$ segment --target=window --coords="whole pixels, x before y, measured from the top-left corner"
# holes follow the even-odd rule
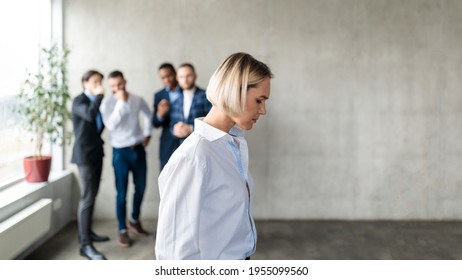
[[[6,181],[16,178],[23,177],[22,158],[33,154],[34,150],[30,135],[26,135],[18,124],[17,117],[11,112],[11,107],[15,102],[15,97],[19,91],[20,84],[25,78],[28,72],[35,73],[37,69],[40,46],[48,46],[51,35],[51,0],[15,0],[13,1],[0,1],[0,33],[2,37],[0,44],[0,59],[1,63],[0,72],[1,81],[0,86],[0,179],[0,186]]]

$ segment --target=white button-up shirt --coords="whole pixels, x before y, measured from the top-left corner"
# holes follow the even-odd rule
[[[183,111],[184,119],[187,120],[189,116],[194,96],[194,95],[196,88],[191,89],[193,90],[183,90]]]
[[[174,153],[162,171],[158,179],[160,195],[160,201],[155,250],[157,260],[190,259],[243,259],[255,253],[257,239],[255,226],[252,216],[252,201],[254,192],[253,181],[248,169],[249,162],[247,142],[244,138],[244,132],[235,126],[229,134],[205,123],[200,118],[195,120],[195,130]]]
[[[127,101],[119,100],[115,99],[115,93],[109,96],[105,96],[100,107],[100,111],[102,115],[103,121],[106,127],[110,132],[110,143],[115,148],[122,148],[132,146],[142,142],[144,138],[150,136],[152,131],[151,116],[151,112],[145,101],[141,97],[129,93]],[[143,119],[143,131],[140,126],[139,114],[142,113]]]

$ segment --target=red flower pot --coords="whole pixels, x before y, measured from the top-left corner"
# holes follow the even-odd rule
[[[23,161],[25,174],[25,178],[27,182],[44,182],[48,181],[51,165],[51,156],[32,156],[26,157]]]

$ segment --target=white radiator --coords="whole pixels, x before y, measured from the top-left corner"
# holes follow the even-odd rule
[[[13,259],[44,235],[50,230],[51,225],[52,203],[52,199],[41,199],[0,223],[0,259],[6,260]]]

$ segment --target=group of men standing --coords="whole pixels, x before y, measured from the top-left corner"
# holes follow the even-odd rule
[[[112,94],[105,96],[102,84],[104,75],[94,70],[87,71],[82,78],[83,93],[75,97],[72,106],[72,118],[75,139],[71,162],[77,164],[80,178],[80,198],[78,208],[78,221],[80,248],[80,254],[92,260],[103,260],[107,258],[93,246],[94,242],[108,241],[110,237],[97,235],[92,229],[92,220],[95,201],[99,188],[102,170],[104,153],[101,135],[105,127],[109,130],[109,138],[113,154],[112,162],[114,170],[116,194],[116,215],[118,222],[118,245],[125,248],[132,246],[129,231],[139,236],[150,236],[140,222],[141,206],[146,186],[147,168],[145,148],[150,142],[152,128],[162,128],[159,147],[160,169],[164,167],[173,153],[187,136],[192,133],[195,118],[205,116],[212,106],[206,97],[205,91],[195,85],[196,75],[194,67],[190,63],[181,64],[176,72],[172,64],[165,63],[159,66],[159,75],[165,87],[154,94],[153,114],[143,98],[125,90],[127,82],[122,72],[114,71],[109,74],[108,81]],[[126,200],[128,187],[129,172],[132,173],[134,187],[132,211],[127,220]],[[140,126],[140,114],[144,126]]]
[[[160,140],[160,147],[159,151],[161,171],[172,154],[187,136],[192,133],[195,118],[205,116],[212,107],[211,103],[207,100],[206,95],[204,90],[196,86],[195,82],[196,78],[195,69],[191,64],[186,63],[179,66],[177,74],[172,64],[166,63],[159,66],[159,74],[165,88],[154,94],[154,105],[153,124],[155,128],[162,127],[162,132]]]

